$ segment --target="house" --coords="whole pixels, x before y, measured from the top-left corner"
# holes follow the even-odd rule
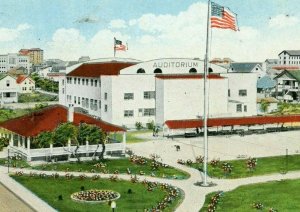
[[[18,92],[22,94],[23,93],[32,93],[35,89],[35,82],[32,78],[27,75],[19,75],[16,79],[17,84],[19,89],[18,88]]]
[[[300,102],[300,70],[286,70],[274,78],[276,81],[276,85],[275,94],[276,98],[281,100],[288,101],[296,101]]]
[[[282,52],[278,54],[279,58],[279,64],[285,66],[300,66],[300,50],[283,50]]]
[[[232,64],[231,62],[229,69],[228,68],[228,73],[254,73],[256,74],[258,79],[266,75],[266,71],[262,69],[262,63],[253,62],[251,63],[243,63],[233,62]]]
[[[61,78],[59,85],[59,103],[64,106],[73,105],[81,108],[87,111],[91,115],[98,117],[105,121],[122,126],[134,127],[136,122],[141,122],[144,126],[148,123],[152,121],[161,126],[167,119],[190,118],[196,118],[203,115],[203,81],[204,61],[198,59],[178,58],[161,58],[143,62],[138,60],[121,58],[107,58],[105,59],[92,60],[82,64],[78,64],[66,70],[66,76]],[[239,116],[251,116],[256,115],[257,111],[256,106],[256,84],[257,78],[256,74],[250,73],[228,73],[226,68],[214,64],[210,64],[209,87],[210,97],[210,117]]]
[[[275,87],[276,85],[276,81],[271,78],[270,76],[266,75],[264,77],[260,78],[257,82],[257,93],[261,94],[265,97],[269,96],[271,92]]]
[[[9,75],[5,74],[1,74],[0,77],[0,100],[1,106],[6,103],[13,103],[18,102],[18,97],[19,87],[17,83],[15,78]]]

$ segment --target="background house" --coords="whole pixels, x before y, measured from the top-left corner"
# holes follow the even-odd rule
[[[256,74],[258,79],[266,75],[266,71],[262,68],[262,63],[253,62],[251,63],[247,63],[241,62],[243,63],[234,62],[232,64],[231,62],[229,69],[228,68],[228,73],[254,73]]]
[[[0,101],[2,106],[5,103],[11,103],[18,102],[18,94],[19,88],[15,78],[12,77],[12,76],[5,74],[1,74],[0,77]]]

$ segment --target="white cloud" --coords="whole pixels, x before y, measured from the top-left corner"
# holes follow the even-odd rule
[[[15,40],[20,36],[22,32],[31,28],[32,27],[28,24],[26,23],[18,25],[16,28],[0,28],[0,42],[14,41]]]
[[[113,36],[129,44],[129,50],[126,52],[117,52],[117,56],[122,57],[130,57],[145,60],[166,57],[193,57],[204,58],[205,53],[207,5],[200,2],[191,5],[190,7],[176,15],[167,14],[161,15],[149,14],[145,14],[140,17],[126,21],[120,19],[112,20],[109,25],[110,29],[101,30],[96,33],[90,38],[84,37],[82,33],[76,29],[60,29],[55,32],[49,45],[51,55],[46,52],[46,56],[65,59],[77,59],[82,55],[88,55],[92,58],[109,57],[113,56]],[[230,30],[212,29],[212,39],[210,57],[229,57],[236,61],[263,61],[267,58],[277,58],[277,54],[284,49],[300,49],[300,38],[298,34],[299,29],[298,25],[279,31],[273,28],[283,27],[282,20],[289,20],[289,24],[293,24],[298,23],[298,18],[294,17],[285,17],[278,15],[268,23],[270,27],[266,28],[259,28],[242,25],[240,27],[240,31],[236,32]],[[126,33],[117,30],[125,26],[127,27]]]
[[[269,27],[273,28],[277,28],[281,29],[282,28],[294,26],[298,24],[299,23],[299,19],[297,17],[293,16],[286,15],[282,14],[280,14],[274,17],[269,20]]]
[[[118,19],[110,21],[109,26],[110,24],[110,28],[115,28],[117,29],[122,28],[126,28],[126,23],[125,21],[120,19]]]

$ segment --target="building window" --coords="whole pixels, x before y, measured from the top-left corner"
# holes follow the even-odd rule
[[[162,70],[160,68],[156,68],[154,71],[154,73],[162,73]]]
[[[247,105],[244,105],[244,112],[247,112]]]
[[[74,84],[78,83],[77,82],[77,78],[74,78]]]
[[[76,96],[74,96],[74,104],[76,104],[77,100]]]
[[[154,116],[155,114],[155,109],[153,108],[145,108],[143,111],[143,116]]]
[[[63,86],[65,81],[63,80],[62,80],[62,84]]]
[[[236,107],[236,112],[242,112],[242,104],[237,104]]]
[[[243,89],[244,90],[239,90],[239,96],[247,96],[247,90]]]
[[[80,83],[81,79],[79,77],[78,79],[78,85],[80,85]]]
[[[81,98],[82,106],[83,107],[87,106],[86,105],[83,97]]]
[[[195,68],[191,68],[189,71],[189,73],[197,73],[197,70]]]
[[[95,87],[97,87],[97,82],[99,81],[95,80]]]
[[[99,100],[99,109],[101,109],[101,100]]]
[[[137,73],[145,73],[145,70],[143,68],[139,68],[137,71]]]
[[[84,85],[85,80],[83,78],[82,81],[82,85]]]
[[[228,89],[228,97],[230,97],[230,89]]]
[[[133,117],[134,115],[134,111],[132,110],[124,110],[124,117]]]
[[[94,100],[94,110],[97,110],[98,108],[98,104],[97,100]]]
[[[106,113],[108,111],[108,107],[109,106],[105,105],[104,110]]]
[[[62,94],[64,94],[64,88],[62,88]]]
[[[90,109],[94,110],[93,109],[93,105],[94,103],[93,99],[90,99]]]
[[[7,80],[6,82],[6,86],[9,87],[10,85],[10,80]]]
[[[81,101],[80,103],[80,97],[78,97],[78,103],[80,106]]]
[[[155,99],[155,91],[145,91],[144,94],[144,99]]]
[[[89,81],[89,79],[86,79],[86,84],[88,87]]]
[[[134,94],[132,93],[124,93],[124,100],[133,100],[134,98]]]
[[[104,94],[104,99],[107,100],[108,96],[106,92]]]
[[[91,86],[93,86],[94,81],[95,80],[91,79]]]

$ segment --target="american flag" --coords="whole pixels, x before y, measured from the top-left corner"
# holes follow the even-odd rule
[[[236,31],[238,30],[236,15],[228,9],[213,2],[211,2],[211,28],[215,28],[230,29]]]
[[[126,51],[127,50],[126,45],[123,45],[121,40],[119,40],[115,39],[114,49],[120,51]]]

